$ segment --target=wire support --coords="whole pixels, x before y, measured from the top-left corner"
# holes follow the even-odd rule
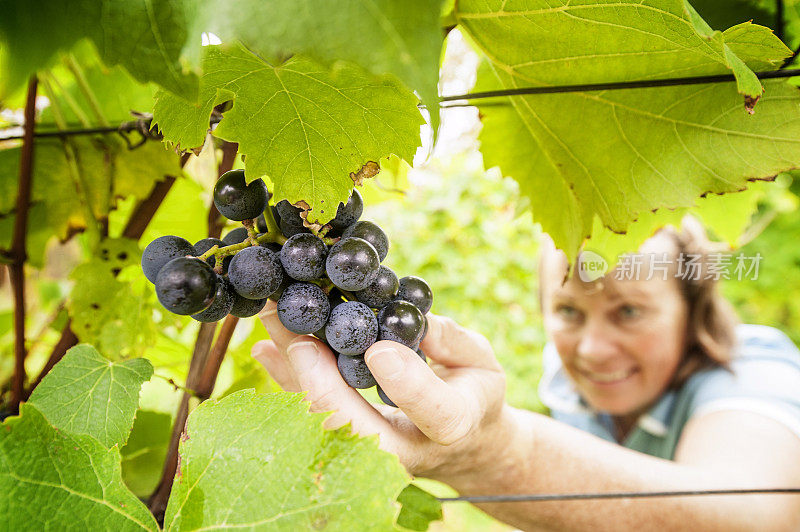
[[[643,492],[584,493],[564,494],[530,494],[508,495],[492,495],[453,497],[437,498],[441,503],[458,502],[483,503],[506,502],[532,502],[555,501],[584,500],[640,498],[675,497],[692,496],[727,495],[762,494],[800,494],[800,488],[773,488],[769,489],[694,490],[677,491]]]

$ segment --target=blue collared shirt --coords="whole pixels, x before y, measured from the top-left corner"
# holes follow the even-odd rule
[[[691,417],[722,410],[742,410],[757,413],[779,422],[800,437],[800,352],[787,336],[775,328],[758,325],[739,325],[736,330],[737,344],[735,355],[730,365],[732,372],[719,368],[701,370],[691,376],[679,390],[666,392],[647,413],[641,416],[622,444],[628,448],[666,459],[672,459],[684,426]],[[578,393],[562,366],[560,358],[552,343],[548,343],[544,350],[544,373],[539,386],[539,398],[550,410],[553,418],[596,435],[616,443],[611,415],[607,413],[593,410]]]

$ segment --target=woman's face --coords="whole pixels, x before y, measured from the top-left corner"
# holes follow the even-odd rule
[[[654,403],[666,389],[677,369],[684,351],[687,316],[686,305],[679,290],[678,281],[670,274],[665,281],[660,273],[648,281],[645,267],[640,280],[616,280],[614,270],[595,283],[585,283],[574,276],[562,285],[566,269],[566,261],[561,254],[549,253],[544,260],[541,275],[545,328],[556,347],[565,369],[583,398],[594,408],[617,416],[638,415]],[[668,238],[655,236],[641,249],[642,253],[673,251]]]

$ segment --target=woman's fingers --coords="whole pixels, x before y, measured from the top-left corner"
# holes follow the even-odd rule
[[[433,372],[414,351],[396,342],[381,341],[374,344],[366,352],[365,359],[370,369],[384,392],[427,437],[440,444],[448,445],[456,442],[468,434],[474,425],[480,418],[483,409],[474,394],[464,393],[461,389],[449,385],[438,377]]]
[[[296,378],[283,355],[272,340],[265,340],[255,343],[251,352],[253,357],[263,366],[274,380],[280,385],[283,390],[291,392],[297,392],[301,391]]]
[[[449,318],[429,313],[427,317],[428,323],[428,332],[420,346],[425,354],[438,363],[450,367],[473,367],[501,371],[501,368],[494,355],[489,341],[481,334],[460,326],[456,322]]]
[[[269,299],[259,315],[259,318],[280,351],[284,352],[288,344],[300,336],[290,331],[284,327],[277,315],[277,303]]]
[[[386,431],[391,428],[384,418],[354,389],[348,386],[340,376],[335,357],[332,352],[317,339],[303,336],[288,345],[286,351],[286,360],[296,378],[300,391],[307,391],[306,400],[311,402],[311,410],[317,412],[336,411],[333,415],[326,420],[325,428],[336,428],[352,422],[353,430],[363,435]]]

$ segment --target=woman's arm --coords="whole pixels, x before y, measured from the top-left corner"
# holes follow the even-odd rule
[[[800,487],[800,440],[780,424],[759,415],[736,411],[712,413],[689,422],[681,439],[675,462],[652,457],[617,445],[535,413],[507,408],[504,414],[510,427],[505,433],[513,436],[505,447],[498,445],[494,464],[453,474],[430,471],[427,475],[449,484],[465,495],[528,493],[562,493]],[[580,501],[478,504],[483,510],[501,520],[525,530],[708,530],[800,530],[800,495],[738,495]]]
[[[505,379],[486,338],[447,319],[431,315],[423,349],[434,362],[429,368],[413,351],[393,342],[376,342],[364,357],[383,390],[402,410],[368,403],[357,391],[348,387],[339,375],[334,356],[324,344],[313,337],[296,335],[283,328],[275,313],[275,303],[269,302],[260,316],[273,340],[255,344],[253,354],[287,391],[307,391],[312,411],[336,411],[325,422],[330,429],[349,423],[360,435],[379,433],[381,448],[397,454],[410,473],[445,481],[464,495],[528,493],[562,493],[792,487],[800,486],[800,440],[781,425],[761,416],[739,412],[716,412],[691,421],[683,432],[675,463],[632,451],[541,415],[508,407],[504,402]],[[495,517],[525,530],[628,530],[632,529],[787,530],[800,526],[800,496],[789,495],[739,496],[485,504],[479,506]]]

